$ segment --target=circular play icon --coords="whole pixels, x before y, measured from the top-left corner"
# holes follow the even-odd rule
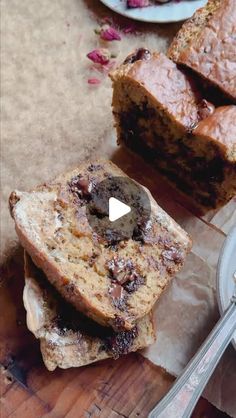
[[[149,219],[151,210],[149,198],[145,190],[135,182],[128,178],[124,177],[110,177],[95,185],[92,189],[90,200],[86,208],[88,221],[94,232],[111,244],[126,239],[132,238],[139,239],[139,234],[141,238],[141,232],[145,227]]]

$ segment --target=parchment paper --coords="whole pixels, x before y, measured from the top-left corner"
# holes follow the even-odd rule
[[[2,84],[1,163],[1,261],[5,261],[17,244],[13,223],[8,212],[8,196],[12,189],[28,189],[39,183],[46,181],[61,171],[76,165],[84,158],[110,157],[130,175],[149,188],[156,199],[193,237],[194,245],[184,269],[173,282],[157,305],[155,312],[158,325],[158,340],[145,354],[155,363],[163,367],[176,376],[195,352],[218,318],[215,289],[215,274],[218,255],[225,236],[236,219],[235,202],[231,202],[218,213],[209,213],[201,221],[182,207],[180,197],[159,177],[157,173],[140,159],[123,150],[117,150],[110,105],[112,92],[110,80],[105,76],[100,86],[88,86],[87,79],[91,77],[103,78],[99,73],[95,73],[86,57],[88,52],[100,45],[94,31],[97,19],[106,16],[116,17],[97,0],[23,0],[1,0],[2,18],[1,78]],[[230,346],[206,391],[205,396],[218,407],[236,417],[236,355]],[[164,51],[179,25],[152,25],[136,24],[138,34],[123,35],[121,42],[112,45],[118,55],[119,63],[136,46],[145,46],[152,50]],[[127,26],[131,23],[120,19],[121,27]]]

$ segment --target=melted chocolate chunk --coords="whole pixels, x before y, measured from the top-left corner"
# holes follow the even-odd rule
[[[130,281],[124,285],[124,289],[129,293],[132,293],[136,291],[140,286],[145,284],[145,279],[141,276],[136,276],[135,279],[134,279]]]
[[[111,229],[107,229],[105,232],[105,238],[107,242],[107,247],[116,247],[116,246],[123,238],[121,234],[117,231]]]
[[[144,221],[139,222],[134,229],[133,233],[132,238],[134,241],[139,241],[142,243],[154,243],[155,241],[154,237],[152,237],[150,233],[152,229],[152,222],[150,218],[148,221],[145,219],[142,220]]]
[[[127,298],[123,295],[125,294],[120,291],[125,291],[130,294],[137,290],[141,285],[145,284],[145,279],[142,277],[134,266],[132,260],[126,260],[117,256],[108,261],[107,266],[113,285],[116,284],[115,290],[115,294],[118,300],[122,301],[122,304],[116,302],[116,306],[119,307],[121,306],[122,310]]]
[[[117,330],[118,331],[122,331],[124,329],[124,325],[125,323],[124,319],[116,315],[115,314],[115,319],[113,321],[113,328]]]
[[[130,350],[136,337],[137,337],[138,333],[137,327],[134,327],[132,330],[128,331],[122,331],[113,335],[113,336],[109,337],[105,339],[105,350],[111,353],[111,354],[115,359],[119,358],[122,354],[127,354]]]
[[[63,335],[69,331],[81,332],[80,331],[80,324],[77,318],[75,316],[74,320],[71,315],[70,309],[68,309],[64,312],[66,313],[61,312],[58,314],[54,320],[55,325],[58,329],[60,335]]]
[[[135,241],[139,241],[143,243],[144,243],[144,236],[143,231],[140,226],[136,225],[133,231],[132,239]]]
[[[113,281],[109,289],[109,293],[112,299],[112,300],[114,306],[122,311],[124,311],[126,307],[126,295],[125,295],[123,287],[119,284]]]
[[[91,181],[87,178],[79,174],[71,179],[71,180],[68,184],[70,192],[78,199],[83,199],[81,200],[89,201],[91,196],[91,192],[94,185],[93,181]]]
[[[128,278],[126,280],[125,273],[126,264],[125,260],[116,256],[112,259],[108,261],[107,266],[112,278],[116,280],[119,284],[121,284],[125,283]],[[132,263],[131,259],[129,262]],[[131,264],[130,267],[132,267]]]
[[[116,283],[112,283],[111,287],[109,288],[109,292],[112,298],[114,298],[116,300],[121,300],[119,299],[123,298],[123,289],[121,285]]]
[[[122,258],[119,258],[116,256],[107,263],[107,267],[111,276],[111,278],[117,282],[121,285],[123,285],[127,283],[128,282],[134,281],[141,278],[140,274],[139,273],[135,267],[131,259],[126,260]]]
[[[183,256],[182,252],[178,249],[174,247],[170,247],[168,250],[164,250],[161,255],[165,260],[173,261],[174,263],[178,264],[183,262]]]
[[[151,55],[150,51],[144,48],[138,48],[134,53],[129,55],[125,60],[123,64],[133,63],[139,60],[149,60],[151,57]]]

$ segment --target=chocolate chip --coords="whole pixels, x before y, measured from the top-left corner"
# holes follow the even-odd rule
[[[79,192],[81,192],[83,197],[89,195],[91,191],[91,184],[89,180],[85,178],[80,178],[78,182],[77,180],[76,186],[79,190]]]
[[[124,285],[124,288],[128,293],[132,293],[136,291],[141,285],[145,284],[145,279],[141,276],[136,275],[135,279],[130,280],[129,282]]]
[[[107,229],[105,232],[105,238],[107,242],[107,246],[116,246],[119,241],[123,238],[119,231],[114,230],[110,229]]]
[[[90,198],[92,189],[94,186],[94,182],[89,180],[88,178],[84,177],[79,174],[71,179],[71,180],[68,184],[70,192],[77,198],[86,200],[87,202]]]
[[[113,282],[109,288],[109,293],[112,299],[113,304],[114,306],[122,311],[125,310],[126,306],[126,296],[124,292],[124,290],[121,285]]]
[[[123,318],[122,318],[117,315],[115,315],[115,317],[113,321],[113,327],[116,331],[120,331],[124,329],[125,322]]]
[[[145,283],[144,277],[139,274],[137,267],[135,267],[131,259],[126,260],[117,256],[116,256],[107,262],[107,267],[111,277],[112,281],[117,283],[125,289],[129,294],[137,290],[139,286]]]
[[[163,256],[161,257],[167,260],[172,261],[173,261],[177,264],[182,263],[183,261],[183,255],[181,251],[174,247],[170,247],[170,249],[168,250],[164,250],[161,255]]]
[[[116,256],[117,257],[115,257],[108,261],[107,266],[112,278],[116,280],[117,282],[121,284],[124,283],[124,271],[126,264],[125,265],[125,260]]]
[[[144,243],[144,238],[142,229],[138,226],[136,225],[133,231],[132,239],[135,241],[139,241],[143,243]]]
[[[117,299],[118,299],[122,298],[123,294],[123,289],[121,285],[114,283],[110,286],[109,291],[109,292],[112,298]]]
[[[138,48],[140,49],[136,49],[134,53],[129,55],[126,59],[125,58],[124,64],[133,63],[139,60],[148,60],[151,58],[151,54],[150,51],[144,48]]]
[[[106,351],[110,352],[113,358],[117,359],[118,358],[123,354],[127,354],[132,346],[134,341],[138,334],[137,326],[136,328],[135,326],[132,330],[128,331],[122,331],[117,333],[112,336],[105,339],[105,347]]]
[[[152,231],[152,222],[149,218],[149,220],[147,220],[147,217],[143,217],[137,224],[133,231],[133,234],[132,239],[136,241],[140,241],[142,243],[146,243],[144,242],[150,243],[153,241],[152,240],[150,236],[150,232]]]
[[[59,221],[63,221],[64,219],[64,217],[62,213],[60,212],[58,212],[57,217]]]
[[[90,172],[92,172],[100,170],[102,167],[100,164],[90,164],[90,166],[86,169]]]

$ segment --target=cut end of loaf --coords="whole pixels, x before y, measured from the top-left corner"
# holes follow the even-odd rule
[[[232,105],[217,108],[206,100],[201,98],[197,100],[195,93],[195,87],[183,73],[172,63],[170,67],[167,58],[160,59],[160,53],[146,62],[141,61],[129,64],[124,72],[123,65],[116,71],[116,75],[113,79],[113,111],[119,144],[124,144],[133,151],[140,154],[165,175],[172,184],[188,197],[192,202],[202,213],[222,206],[230,200],[236,193],[235,152],[235,117],[236,107]],[[166,68],[172,68],[172,72],[165,73]],[[163,81],[160,75],[163,71]],[[162,87],[166,88],[166,95]]]

